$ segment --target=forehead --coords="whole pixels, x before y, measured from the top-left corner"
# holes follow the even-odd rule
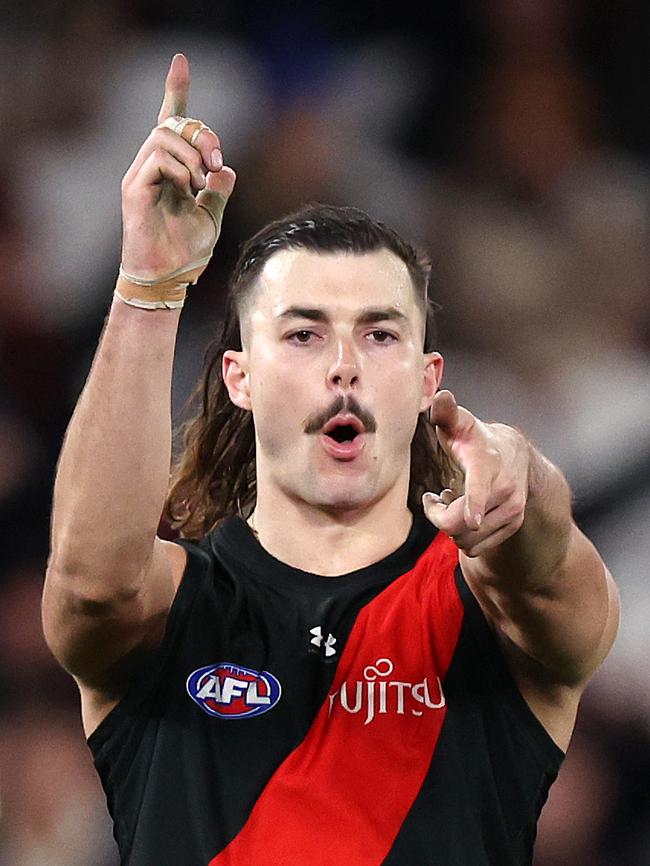
[[[396,307],[407,316],[418,316],[418,310],[413,283],[406,264],[397,256],[386,248],[366,253],[333,252],[321,253],[304,250],[280,250],[270,257],[258,277],[251,310],[253,320],[260,315],[264,318],[277,316],[289,306],[322,307],[333,315],[351,315],[359,309],[370,307]]]

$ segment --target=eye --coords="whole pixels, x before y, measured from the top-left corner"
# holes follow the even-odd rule
[[[373,342],[383,344],[396,341],[397,338],[392,334],[388,332],[381,330],[373,330],[370,335],[372,338]]]
[[[315,335],[313,331],[306,329],[302,329],[289,335],[288,338],[289,340],[294,341],[301,344],[306,344],[310,342],[310,338]]]

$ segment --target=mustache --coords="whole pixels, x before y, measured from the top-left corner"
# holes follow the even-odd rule
[[[350,414],[356,416],[362,423],[366,432],[372,433],[376,432],[377,425],[373,415],[367,410],[363,408],[353,395],[339,395],[328,408],[317,414],[307,419],[305,423],[305,432],[309,434],[319,433],[327,422],[332,418],[340,414]]]

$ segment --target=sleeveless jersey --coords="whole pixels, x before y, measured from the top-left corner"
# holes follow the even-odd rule
[[[188,564],[168,618],[164,639],[122,699],[88,739],[105,790],[123,866],[524,866],[531,863],[537,819],[564,756],[524,701],[476,601],[461,575],[456,545],[418,514],[404,544],[379,562],[340,577],[322,577],[284,565],[263,549],[242,519],[233,516],[199,543],[179,541],[188,551]]]

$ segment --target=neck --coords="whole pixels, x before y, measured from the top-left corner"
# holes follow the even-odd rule
[[[406,540],[412,524],[412,515],[404,503],[394,503],[390,492],[384,499],[371,505],[346,511],[325,509],[285,497],[280,504],[274,495],[272,503],[268,503],[263,496],[259,496],[256,507],[248,522],[263,547],[277,559],[295,568],[325,576],[341,575],[371,565],[393,552]]]

